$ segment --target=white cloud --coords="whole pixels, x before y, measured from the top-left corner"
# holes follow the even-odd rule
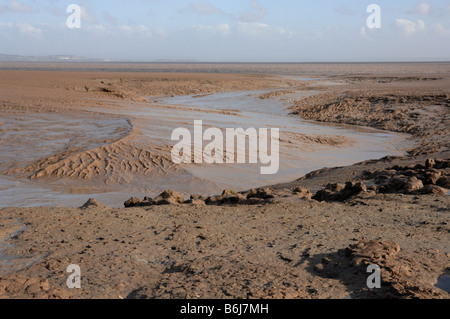
[[[350,15],[354,15],[356,13],[353,10],[348,7],[344,5],[340,5],[334,9],[334,11],[340,14],[348,16]]]
[[[95,24],[95,23],[99,23],[97,19],[90,9],[86,6],[81,6],[81,18],[83,22],[87,22]]]
[[[143,24],[139,25],[127,25],[123,24],[115,26],[107,26],[99,24],[91,24],[81,28],[89,32],[94,32],[97,36],[108,37],[117,35],[129,37],[144,37],[148,38],[155,37],[165,37],[165,32],[161,29],[157,28],[153,29]]]
[[[35,37],[40,37],[42,34],[42,30],[31,25],[32,24],[24,23],[18,23],[17,26],[19,30],[21,33]]]
[[[214,25],[195,25],[191,26],[191,29],[195,31],[199,32],[203,34],[214,34],[229,35],[231,32],[231,27],[229,24],[223,23],[222,24]]]
[[[416,22],[410,20],[404,19],[396,19],[395,22],[396,26],[400,29],[401,33],[406,36],[412,36],[416,34],[417,32],[425,29],[425,24],[421,19]]]
[[[34,11],[32,8],[15,0],[10,0],[9,3],[9,7],[11,11],[23,13],[30,13]]]
[[[446,29],[442,24],[438,23],[437,23],[433,25],[433,29],[438,35],[443,36],[450,36],[450,29]]]
[[[263,20],[267,12],[267,10],[259,5],[257,1],[253,0],[251,3],[251,10],[243,12],[240,17],[239,20],[246,23],[258,22]]]
[[[215,14],[224,14],[224,12],[219,8],[213,6],[209,4],[200,2],[194,2],[190,4],[189,8],[193,11],[200,14],[212,15]]]
[[[130,26],[125,25],[122,25],[118,26],[118,29],[122,31],[128,32],[132,32],[133,30],[134,29]]]
[[[237,30],[241,33],[249,35],[257,35],[266,30],[270,27],[266,24],[262,23],[255,23],[257,22],[249,23],[245,22],[241,22],[237,24]]]
[[[429,3],[424,1],[421,3],[413,9],[413,12],[419,14],[426,15],[428,16],[432,14],[433,10],[432,5]]]
[[[0,14],[1,12],[10,11],[20,13],[32,13],[35,11],[31,7],[20,2],[16,0],[9,0],[7,5],[0,5]]]
[[[17,23],[7,22],[9,23],[0,22],[0,27],[5,27],[10,29],[14,29],[18,31],[22,34],[33,37],[41,37],[42,35],[42,30],[28,23],[22,22]]]
[[[290,38],[294,36],[294,32],[283,27],[271,26],[265,23],[255,22],[250,23],[244,22],[239,22],[235,27],[237,32],[241,34],[249,36],[270,35],[277,35],[285,37]]]

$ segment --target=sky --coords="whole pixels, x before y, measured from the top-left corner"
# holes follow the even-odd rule
[[[218,62],[344,62],[450,60],[450,0],[369,0],[167,0],[4,0],[0,0],[0,53],[27,56],[70,55],[124,61],[152,61],[156,60]],[[67,8],[71,3],[81,7],[81,28],[69,28],[67,24]],[[377,4],[380,9],[380,28],[369,28],[367,21],[372,12],[366,12],[369,4]]]

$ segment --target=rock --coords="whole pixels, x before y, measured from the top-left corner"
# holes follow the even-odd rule
[[[344,190],[346,185],[337,183],[331,183],[333,184],[328,184],[325,188],[333,192],[339,192],[343,190]]]
[[[241,194],[236,194],[238,195],[227,195],[222,197],[221,203],[226,204],[234,204],[246,202],[247,198]]]
[[[442,175],[441,171],[437,170],[429,170],[423,174],[423,181],[425,185],[431,184],[435,185],[441,177]]]
[[[81,205],[81,209],[94,208],[106,208],[107,206],[99,202],[95,199],[91,198],[82,206]]]
[[[346,255],[352,258],[355,266],[366,266],[372,264],[384,264],[388,260],[396,256],[400,251],[400,246],[396,243],[392,241],[381,242],[374,240],[362,240],[357,243],[349,246],[345,249]]]
[[[206,204],[209,205],[220,205],[222,202],[223,197],[219,195],[218,196],[214,196],[208,197],[205,201]]]
[[[247,195],[247,199],[254,198],[259,198],[266,199],[275,198],[275,195],[273,194],[273,190],[269,188],[262,188],[264,189],[253,190]]]
[[[258,193],[257,192],[255,189],[252,189],[247,195],[246,197],[249,199],[250,198],[256,198]]]
[[[133,197],[131,198],[124,203],[124,206],[127,208],[135,207],[140,205],[141,203],[140,199],[136,198],[137,197]]]
[[[190,199],[193,200],[198,200],[204,198],[200,195],[198,194],[194,194],[190,196]]]
[[[245,204],[250,205],[258,205],[262,204],[267,203],[267,200],[265,200],[261,198],[251,197],[253,198],[246,199]]]
[[[447,194],[447,193],[446,189],[440,187],[435,185],[428,185],[417,191],[416,190],[415,194],[423,194],[421,195],[428,194],[432,194],[442,196],[446,196]]]
[[[434,168],[435,164],[436,166],[436,161],[433,159],[427,159],[425,165],[425,167],[429,169]]]
[[[326,187],[329,187],[319,191],[311,198],[318,201],[344,201],[354,196],[359,195],[363,193],[367,193],[367,188],[365,184],[361,182],[356,183],[351,181],[346,183],[345,187],[343,188],[338,184],[335,185],[331,184]],[[338,192],[334,192],[330,189],[342,189]]]
[[[165,198],[157,200],[155,200],[155,204],[158,205],[175,205],[180,204],[174,198],[168,197],[170,198]]]
[[[333,197],[334,193],[329,190],[325,189],[321,190],[320,190],[311,198],[313,199],[320,202],[325,201],[329,201],[334,200]]]
[[[312,194],[308,189],[300,187],[296,187],[293,191],[294,194],[299,197],[308,198],[306,199],[311,199],[312,195]]]
[[[407,181],[406,178],[394,177],[393,177],[389,179],[384,183],[380,185],[379,190],[380,193],[393,193],[401,191]]]
[[[450,178],[446,176],[441,177],[439,180],[438,180],[436,184],[441,187],[445,188],[450,189]]]
[[[435,162],[436,163],[434,167],[434,168],[439,169],[443,169],[450,168],[450,160],[448,160],[436,159]]]
[[[145,197],[143,201],[139,204],[137,205],[143,207],[149,206],[152,206],[154,204],[154,200],[153,199],[149,197]]]
[[[402,191],[406,193],[411,193],[422,188],[424,186],[421,180],[417,179],[416,177],[412,177],[405,183],[403,188]]]
[[[166,205],[179,204],[183,204],[184,202],[184,196],[179,193],[176,192],[171,190],[166,190],[157,197],[154,201],[157,205]]]
[[[367,188],[365,184],[362,182],[356,182],[358,183],[351,182],[347,182],[345,187],[343,191],[344,192],[346,196],[350,197],[358,194],[367,192]]]

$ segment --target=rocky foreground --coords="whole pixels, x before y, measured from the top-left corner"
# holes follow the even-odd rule
[[[301,198],[331,202],[341,202],[359,196],[367,198],[379,194],[397,194],[420,195],[431,194],[441,196],[447,196],[450,191],[450,159],[427,159],[424,164],[402,166],[396,165],[392,167],[364,171],[352,181],[348,181],[344,184],[340,183],[330,183],[314,194],[304,187],[296,187],[292,189],[275,189],[269,187],[242,192],[238,192],[231,190],[224,190],[221,195],[205,197],[197,194],[191,195],[189,200],[185,200],[183,195],[171,190],[165,191],[154,199],[146,196],[143,200],[133,197],[124,203],[125,208],[136,207],[147,207],[151,206],[188,204],[197,205],[224,205],[229,204],[252,205],[287,201]],[[101,205],[92,199],[83,206],[87,207],[93,205]]]
[[[327,298],[404,298],[449,299],[449,294],[440,283],[450,272],[448,245],[450,234],[448,220],[450,201],[445,188],[448,184],[449,160],[429,159],[423,162],[404,166],[395,165],[377,169],[362,170],[356,178],[346,183],[332,183],[314,192],[307,191],[308,181],[331,172],[316,172],[296,182],[298,186],[289,189],[276,186],[242,192],[226,191],[221,195],[204,198],[195,194],[188,200],[174,191],[166,191],[156,198],[131,199],[124,204],[129,208],[113,209],[91,199],[79,209],[59,208],[43,208],[3,209],[0,229],[3,234],[15,234],[8,241],[12,246],[3,251],[13,258],[8,264],[0,263],[0,298],[287,298],[318,299]],[[73,263],[82,268],[82,289],[68,290],[66,267]],[[380,290],[367,288],[368,266],[374,264],[380,266],[382,282]]]
[[[1,230],[14,229],[19,221],[27,228],[9,241],[13,246],[7,250],[8,256],[17,256],[1,267],[0,298],[261,298],[300,298],[304,299],[331,298],[449,298],[449,294],[435,285],[450,272],[448,246],[450,229],[448,223],[449,202],[447,198],[423,194],[419,201],[410,195],[387,194],[365,199],[357,198],[344,203],[330,203],[304,200],[294,203],[279,203],[256,205],[199,206],[194,210],[191,205],[154,206],[149,208],[114,209],[92,206],[81,209],[54,208],[16,209],[3,209]],[[72,264],[80,265],[82,273],[81,289],[67,289],[66,282],[68,275],[66,268]],[[381,269],[381,289],[369,289],[366,284],[368,278],[367,267],[376,263]]]

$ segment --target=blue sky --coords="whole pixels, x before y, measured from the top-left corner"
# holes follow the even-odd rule
[[[119,60],[198,60],[208,62],[226,61],[255,62],[364,61],[433,60],[450,60],[450,0],[389,0],[315,0],[134,0],[123,1],[115,0],[0,0],[0,53],[26,55],[72,55]],[[69,29],[66,25],[68,4],[78,4],[82,7],[81,29]],[[368,5],[374,3],[381,7],[381,29],[368,29],[366,22],[369,15],[366,11]]]

